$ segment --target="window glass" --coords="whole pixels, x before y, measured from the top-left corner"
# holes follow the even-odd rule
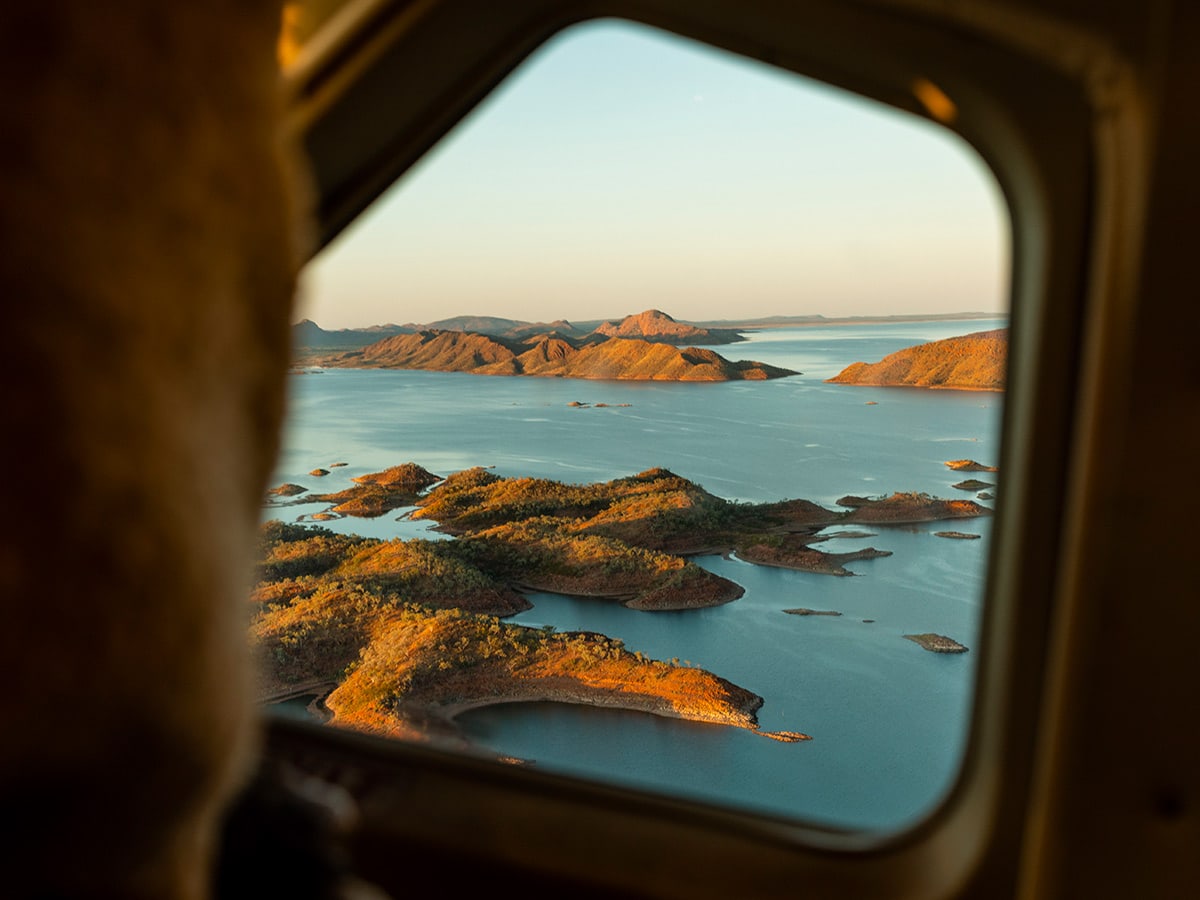
[[[895,829],[929,810],[954,779],[966,741],[999,462],[1009,268],[1008,214],[991,174],[960,139],[931,123],[778,70],[642,27],[606,21],[575,27],[548,43],[306,270],[289,423],[264,522],[253,637],[263,656],[265,698],[349,727],[478,752],[511,762],[848,828]]]

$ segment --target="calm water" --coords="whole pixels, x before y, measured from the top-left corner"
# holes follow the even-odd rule
[[[784,745],[738,729],[675,721],[638,713],[550,704],[507,705],[471,711],[459,720],[477,743],[549,768],[849,827],[886,828],[902,825],[931,808],[953,779],[962,753],[976,654],[933,655],[901,636],[931,630],[976,647],[990,519],[876,529],[870,538],[832,538],[822,548],[837,552],[872,545],[895,555],[849,565],[858,577],[840,578],[762,567],[711,556],[696,561],[747,588],[745,597],[720,608],[672,613],[636,612],[611,603],[545,594],[530,595],[534,607],[509,621],[603,632],[657,658],[689,660],[763,696],[762,726],[811,733],[813,741]],[[726,498],[753,501],[801,497],[829,505],[845,494],[882,494],[913,489],[941,496],[967,496],[949,486],[969,476],[949,471],[943,461],[966,457],[993,464],[998,458],[1001,394],[845,387],[822,383],[852,361],[873,360],[912,343],[997,327],[1003,322],[981,322],[829,327],[764,331],[719,352],[799,369],[804,375],[775,381],[710,384],[641,384],[397,371],[332,371],[291,378],[292,413],[276,478],[328,491],[346,487],[350,477],[410,459],[441,475],[475,465],[493,466],[497,473],[590,483],[662,465]],[[322,523],[337,530],[387,537],[437,537],[427,524],[387,516]],[[838,610],[841,617],[788,616],[780,610],[796,606]],[[982,541],[947,540],[932,534],[948,528],[982,534]],[[305,473],[341,460],[349,464],[320,480]],[[316,504],[281,510],[289,519],[322,509]],[[571,402],[614,404],[608,408],[571,408]]]

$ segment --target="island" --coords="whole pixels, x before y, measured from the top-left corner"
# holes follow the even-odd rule
[[[557,377],[604,380],[707,382],[774,379],[799,374],[791,370],[753,361],[731,361],[709,349],[697,347],[678,348],[662,341],[609,336],[597,332],[580,339],[554,332],[525,338],[511,338],[470,332],[427,330],[385,338],[361,348],[318,358],[314,362],[329,368],[386,368],[462,372],[485,375]]]
[[[655,610],[694,608],[728,602],[740,596],[743,589],[683,559],[694,555],[735,553],[745,561],[834,575],[847,575],[844,562],[890,555],[889,551],[868,548],[843,554],[825,552],[811,546],[831,538],[818,533],[828,525],[854,519],[860,512],[837,512],[802,499],[760,504],[732,503],[714,495],[693,482],[661,467],[594,485],[571,485],[545,479],[505,478],[479,468],[456,472],[421,498],[412,518],[437,520],[439,529],[464,539],[495,574],[531,588],[574,595],[611,597],[634,609]],[[960,509],[947,507],[930,498],[924,508],[928,520],[959,515]],[[978,516],[988,511],[970,503]]]
[[[531,608],[523,592],[537,590],[608,599],[648,613],[695,609],[736,601],[744,589],[685,558],[700,553],[737,553],[743,560],[844,576],[844,562],[888,554],[873,547],[846,554],[827,553],[810,546],[850,532],[820,534],[830,524],[858,520],[889,523],[988,514],[972,501],[944,501],[917,493],[853,499],[849,509],[830,510],[801,498],[761,504],[731,503],[662,467],[596,484],[572,484],[537,478],[504,478],[480,467],[453,473],[443,480],[412,462],[354,478],[354,486],[324,499],[355,516],[397,503],[414,504],[413,518],[433,520],[453,540],[387,540],[335,533],[325,528],[271,521],[261,528],[251,634],[262,660],[260,698],[279,698],[309,691],[322,695],[334,723],[381,733],[422,736],[452,733],[456,714],[482,704],[540,700],[612,706],[740,727],[786,742],[807,739],[801,732],[759,732],[756,717],[762,698],[704,670],[631,652],[613,638],[586,632],[560,634],[503,622],[501,618]],[[832,615],[821,611],[790,610],[793,615]]]
[[[933,633],[903,635],[905,639],[912,641],[928,651],[936,653],[951,654],[964,653],[968,651],[967,647],[946,636]]]
[[[307,491],[303,486],[293,483],[283,483],[267,491],[268,496],[279,497],[289,497],[298,495]]]
[[[876,363],[855,362],[826,382],[832,383],[878,387],[897,386],[968,390],[1004,391],[1008,338],[1008,329],[995,329],[921,344],[892,353]]]
[[[944,462],[947,467],[954,471],[983,472],[994,473],[999,471],[998,467],[982,464],[972,459],[958,459]]]
[[[356,487],[333,493],[311,495],[305,498],[303,503],[326,502],[333,504],[332,512],[359,517],[376,517],[395,509],[413,505],[420,491],[441,480],[440,476],[435,475],[414,463],[405,463],[381,471],[351,478]]]
[[[994,486],[994,484],[976,479],[968,479],[951,485],[955,489],[970,492],[978,492]]]
[[[846,496],[839,499],[837,505],[850,508],[845,521],[881,524],[906,524],[950,519],[969,518],[990,514],[990,510],[970,500],[948,500],[937,498],[922,492],[897,492],[889,496],[873,498],[855,496]]]
[[[806,608],[794,608],[790,609],[784,609],[783,612],[787,614],[801,616],[817,616],[838,617],[842,616],[842,612],[831,610],[818,610]]]
[[[452,719],[464,710],[486,704],[540,700],[616,707],[743,728],[783,742],[809,739],[798,731],[760,732],[756,717],[762,698],[706,671],[628,651],[619,640],[588,632],[563,633],[503,623],[498,617],[529,607],[528,601],[461,557],[455,541],[386,541],[336,534],[324,529],[270,522],[261,529],[258,581],[251,599],[256,608],[250,633],[261,660],[259,694],[264,701],[310,691],[321,693],[333,724],[376,733],[424,740],[453,732]]]

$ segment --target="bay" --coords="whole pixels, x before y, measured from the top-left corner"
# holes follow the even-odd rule
[[[635,612],[609,602],[532,593],[533,608],[508,621],[604,632],[655,658],[689,660],[763,696],[762,726],[811,733],[813,741],[786,745],[744,731],[626,712],[549,704],[516,704],[471,710],[458,720],[472,740],[498,753],[532,759],[537,766],[782,816],[862,829],[896,829],[928,812],[953,781],[965,745],[976,654],[945,655],[926,652],[902,635],[936,631],[977,649],[991,521],[986,519],[874,529],[870,538],[835,537],[820,547],[837,552],[872,546],[894,552],[890,557],[849,564],[855,577],[836,577],[758,566],[714,556],[696,562],[746,587],[745,597],[719,608],[672,613]],[[498,475],[546,477],[583,484],[664,466],[724,498],[758,502],[801,497],[829,506],[846,494],[877,495],[911,489],[945,497],[971,497],[950,487],[964,477],[943,462],[963,457],[998,462],[1002,394],[825,385],[824,381],[853,361],[869,361],[918,342],[1003,326],[1002,320],[965,322],[864,324],[763,330],[717,352],[794,368],[804,374],[767,382],[646,383],[476,376],[456,373],[334,370],[292,377],[290,417],[275,478],[330,492],[350,485],[350,477],[411,460],[442,476],[475,465],[491,466]],[[428,525],[399,515],[321,523],[336,530],[382,537],[441,537]],[[311,503],[267,511],[292,520],[326,507]],[[838,610],[840,617],[786,615],[791,607]],[[934,536],[949,527],[983,536],[970,542]],[[307,474],[317,466],[330,469],[322,479]]]

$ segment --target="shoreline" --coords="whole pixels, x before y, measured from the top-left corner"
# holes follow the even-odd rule
[[[841,327],[865,325],[909,324],[933,324],[947,322],[1009,320],[1009,314],[977,311],[959,313],[828,317],[822,316],[796,321],[775,321],[755,322],[751,320],[705,320],[686,323],[705,328],[722,328],[738,331],[753,331],[792,328]]]
[[[994,393],[1005,393],[1006,387],[990,387],[943,385],[931,385],[900,383],[891,383],[856,381],[838,381],[834,379],[825,379],[823,383],[860,388],[905,388],[923,390],[956,391]]]
[[[399,718],[406,724],[427,728],[432,719],[454,730],[455,734],[470,744],[474,744],[462,731],[457,719],[462,714],[473,710],[505,705],[527,703],[549,703],[628,711],[701,724],[738,728],[759,736],[785,743],[794,743],[813,740],[810,734],[786,730],[763,731],[756,721],[756,713],[764,701],[756,694],[755,710],[737,709],[726,715],[703,715],[684,712],[665,706],[666,701],[647,695],[620,697],[621,691],[603,689],[566,691],[548,689],[532,690],[516,694],[468,698],[449,703],[407,703],[398,708]],[[325,699],[339,686],[334,682],[324,681],[298,685],[293,689],[283,689],[256,698],[256,703],[263,709],[304,697],[313,697],[306,709],[320,724],[340,728],[354,729],[354,724],[337,722],[335,713],[325,704]]]
[[[763,731],[758,725],[754,713],[750,713],[750,722],[741,721],[735,716],[705,716],[682,713],[675,709],[662,708],[653,703],[633,703],[616,698],[573,696],[558,696],[531,694],[529,696],[479,697],[438,706],[420,708],[421,713],[435,716],[457,726],[457,717],[474,709],[483,709],[514,703],[563,703],[572,706],[590,707],[598,709],[622,709],[629,713],[644,713],[666,719],[694,722],[699,725],[719,725],[723,727],[740,728],[758,736],[786,743],[796,743],[812,739],[811,735],[796,731]]]

